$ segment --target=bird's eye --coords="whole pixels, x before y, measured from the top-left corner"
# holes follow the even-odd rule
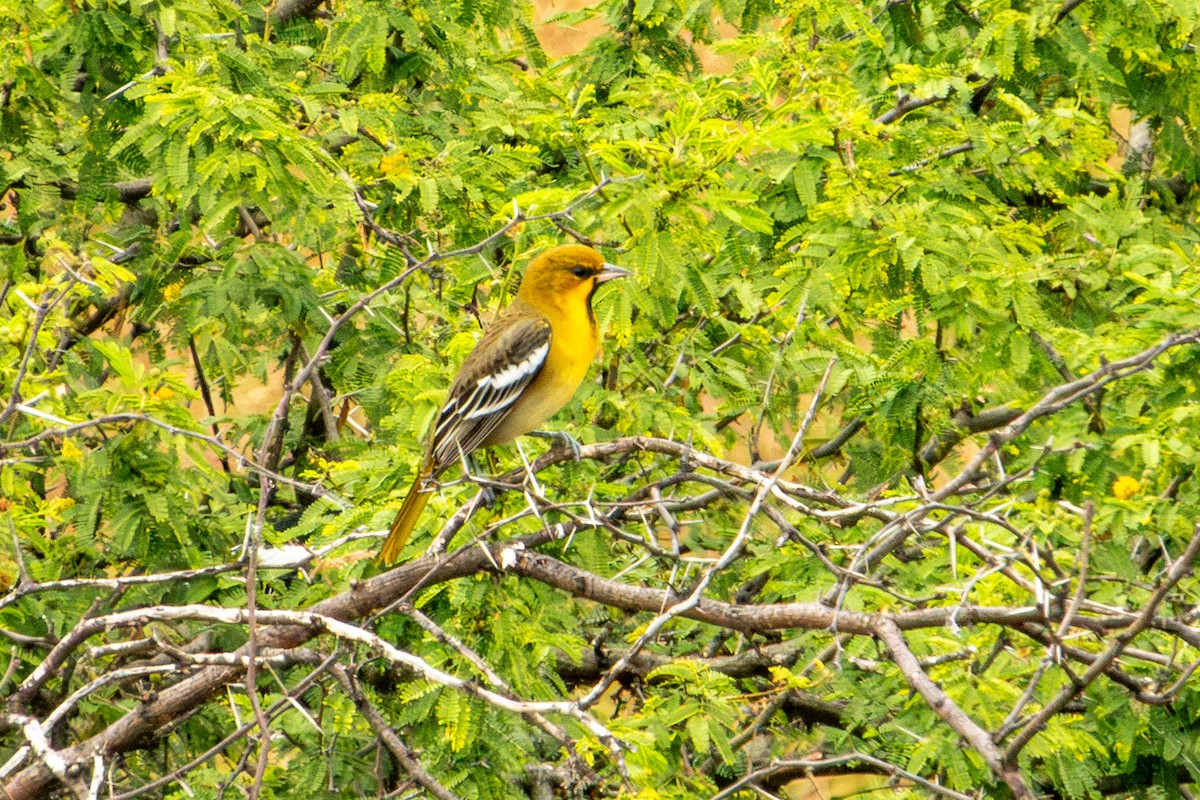
[[[589,277],[591,273],[587,268],[581,267],[576,267],[569,270],[576,278],[583,279]]]

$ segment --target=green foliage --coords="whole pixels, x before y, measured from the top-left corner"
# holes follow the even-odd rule
[[[386,524],[410,483],[444,391],[490,314],[513,296],[520,266],[544,246],[582,235],[636,276],[597,295],[595,313],[607,340],[600,373],[553,422],[588,444],[634,435],[669,438],[744,464],[780,458],[833,362],[799,466],[786,477],[838,496],[821,517],[799,501],[771,506],[808,544],[758,516],[743,556],[715,577],[706,597],[741,604],[829,601],[839,570],[870,570],[838,608],[872,613],[952,607],[1060,608],[1082,579],[1091,617],[1143,609],[1197,523],[1197,346],[1184,347],[1039,421],[1003,446],[950,498],[978,515],[916,533],[882,565],[854,563],[886,526],[874,509],[910,513],[988,443],[985,413],[1030,408],[1052,388],[1200,326],[1196,185],[1200,178],[1200,27],[1187,0],[900,2],[606,0],[557,22],[602,21],[604,30],[580,53],[556,62],[541,48],[533,8],[506,0],[345,0],[307,18],[251,3],[14,1],[0,27],[0,571],[3,584],[150,575],[232,562],[265,498],[264,545],[321,547]],[[772,759],[861,752],[959,792],[1002,792],[1000,779],[921,696],[869,636],[848,637],[831,656],[832,631],[735,632],[678,617],[643,649],[648,659],[599,702],[597,717],[628,745],[626,783],[608,749],[573,719],[554,717],[574,739],[574,752],[541,727],[469,695],[340,651],[430,774],[461,798],[521,797],[532,764],[587,765],[607,793],[662,798],[708,796]],[[724,484],[687,461],[629,451],[612,460],[555,464],[539,476],[549,505],[535,515],[522,492],[506,492],[454,534],[451,551],[621,509],[623,532],[586,526],[540,550],[603,579],[684,593],[740,529],[753,483]],[[1074,799],[1200,780],[1200,695],[1185,680],[1162,707],[1139,703],[1131,686],[1163,693],[1200,654],[1162,624],[1139,635],[1117,681],[1098,678],[1020,752],[1020,771],[1038,791]],[[578,699],[643,632],[650,616],[576,597],[535,579],[477,574],[423,586],[409,600],[501,676],[513,696],[534,701]],[[1006,624],[933,626],[904,632],[932,679],[982,728],[993,733],[1048,704],[1085,667],[1051,653],[1058,620],[1042,619],[1036,633]],[[312,667],[290,664],[259,683],[262,705],[284,704],[260,796],[359,797],[396,789],[408,778],[377,766],[374,732],[332,682],[291,705],[282,695]],[[20,644],[3,687],[8,695],[86,615],[164,604],[246,605],[241,571],[130,586],[113,594],[105,583],[12,594],[0,603],[0,635]],[[132,752],[111,779],[125,792],[202,754],[254,713],[240,690],[178,722],[165,751]],[[372,574],[373,539],[341,545],[309,572],[259,571],[258,607],[302,610]],[[95,734],[175,677],[156,675],[146,685],[101,685],[57,732],[60,749]],[[448,673],[483,684],[488,675],[400,612],[378,619],[379,634]],[[163,796],[218,797],[253,744],[243,739]],[[477,488],[465,481],[437,493],[405,556],[415,558]],[[52,707],[125,656],[74,658],[37,700]],[[284,411],[281,440],[263,446],[281,390],[315,356],[319,366]],[[677,501],[707,495],[670,527],[636,490],[653,482]],[[783,644],[795,657],[776,672],[714,664]],[[790,691],[815,696],[838,711],[837,723],[811,723],[781,700]],[[1117,635],[1097,622],[1065,643],[1094,654]],[[1197,585],[1182,579],[1161,614],[1195,608]],[[282,479],[267,497],[248,461],[263,458]],[[209,640],[215,652],[241,646],[245,630],[220,627]],[[514,449],[499,449],[482,471],[497,474],[522,464]],[[421,257],[487,242],[467,255],[408,271]],[[323,340],[334,321],[388,281],[398,281]],[[529,219],[572,207],[571,219],[524,221],[489,239],[515,212]],[[181,646],[201,631],[182,622],[161,634]],[[1085,571],[1079,507],[1093,503]],[[855,433],[822,459],[812,454],[852,424]],[[2,762],[24,742],[6,732]]]

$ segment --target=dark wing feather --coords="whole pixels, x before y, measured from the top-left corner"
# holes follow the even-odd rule
[[[516,401],[540,373],[550,349],[551,328],[547,320],[539,319],[519,319],[508,324],[499,324],[490,329],[467,357],[439,415],[430,444],[429,459],[433,476],[438,474],[478,447],[500,423]]]

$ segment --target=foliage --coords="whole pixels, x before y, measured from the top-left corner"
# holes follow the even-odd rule
[[[374,537],[398,507],[445,389],[489,314],[513,294],[521,265],[542,248],[575,236],[637,274],[596,297],[607,346],[596,376],[554,422],[590,447],[582,460],[543,458],[538,483],[478,505],[476,480],[443,487],[406,554],[417,560],[446,520],[466,508],[445,546],[463,560],[483,542],[514,541],[608,586],[689,592],[707,575],[706,599],[744,605],[746,627],[615,601],[581,579],[571,588],[530,567],[478,568],[393,590],[390,612],[359,622],[431,666],[530,702],[579,701],[627,654],[628,670],[591,708],[625,751],[570,714],[522,715],[327,635],[257,674],[260,705],[276,717],[263,775],[253,725],[152,796],[368,796],[412,782],[462,798],[521,797],[541,790],[662,798],[712,796],[746,776],[774,791],[790,774],[763,766],[808,758],[810,772],[883,772],[952,792],[1021,792],[922,690],[878,625],[953,609],[948,618],[902,630],[925,675],[994,742],[1030,790],[1074,799],[1200,782],[1200,697],[1187,679],[1200,656],[1196,583],[1179,562],[1197,529],[1197,342],[1200,73],[1197,18],[1189,0],[895,2],[607,0],[559,21],[605,23],[582,53],[556,61],[540,47],[533,8],[503,0],[229,3],[15,0],[0,31],[0,530],[0,636],[10,640],[4,761],[28,741],[25,719],[41,720],[89,681],[169,652],[179,669],[95,683],[48,736],[49,746],[94,764],[78,746],[200,667],[182,653],[230,653],[245,644],[247,627],[173,618],[54,648],[92,616],[190,604],[299,611],[350,595],[377,573]],[[105,754],[105,786],[128,792],[186,765],[259,714],[240,684],[161,724],[162,750],[149,738]],[[358,699],[378,708],[424,768],[424,778],[386,755]],[[755,613],[819,602],[846,623],[760,624]],[[537,443],[495,451],[485,472],[513,475]],[[10,792],[46,760],[29,752],[4,769]],[[765,491],[797,430],[804,447],[775,492]],[[319,663],[331,654],[353,674],[360,699]],[[330,546],[302,570],[286,545]],[[1049,392],[1089,375],[1059,407],[1037,405]],[[250,573],[237,561],[245,545],[274,558]],[[627,437],[661,437],[696,449],[686,454]],[[1107,652],[1111,667],[1071,688]],[[1119,365],[1167,340],[1143,365]],[[1059,712],[1029,725],[1065,691]]]

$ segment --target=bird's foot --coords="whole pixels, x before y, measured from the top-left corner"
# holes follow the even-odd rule
[[[581,445],[579,441],[566,432],[560,431],[552,431],[534,430],[529,435],[553,441],[552,449],[558,448],[562,448],[570,451],[575,461],[581,460]]]
[[[479,493],[480,501],[486,509],[491,509],[495,503],[497,498],[497,491],[491,486],[485,483],[479,485]]]

